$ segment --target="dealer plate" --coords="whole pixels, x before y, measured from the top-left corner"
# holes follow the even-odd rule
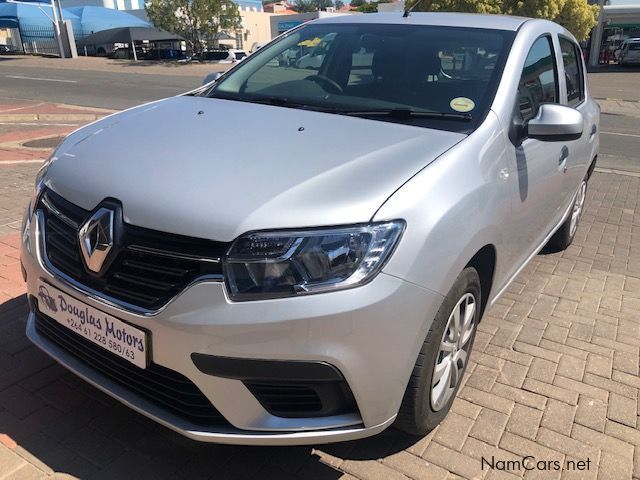
[[[141,368],[147,368],[147,337],[145,332],[95,308],[84,303],[46,283],[39,281],[38,288],[38,305],[41,312],[64,326],[114,354],[119,356]]]

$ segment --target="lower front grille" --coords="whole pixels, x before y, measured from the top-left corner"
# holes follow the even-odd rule
[[[33,299],[32,308],[36,316],[35,328],[37,332],[88,366],[168,412],[193,424],[205,427],[226,427],[230,425],[227,421],[192,382],[181,374],[151,362],[147,369],[141,369],[127,361],[107,351],[64,327],[54,320],[42,314],[34,307],[37,302]]]
[[[291,418],[320,417],[353,413],[357,411],[356,403],[351,391],[345,381],[317,382],[302,383],[298,382],[290,382],[268,383],[245,380],[245,385],[268,412],[275,416]]]

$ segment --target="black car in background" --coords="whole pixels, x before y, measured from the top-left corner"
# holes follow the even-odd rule
[[[22,54],[23,50],[13,45],[5,44],[0,44],[0,55],[15,55]]]

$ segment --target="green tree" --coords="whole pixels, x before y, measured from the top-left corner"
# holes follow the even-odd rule
[[[587,38],[591,30],[596,25],[599,9],[598,5],[589,5],[588,0],[455,0],[411,0],[408,5],[415,5],[414,11],[446,11],[516,15],[528,17],[549,19],[562,25],[570,31],[579,41]]]
[[[334,3],[335,9],[338,10],[344,6],[345,5],[343,1],[341,0],[335,0]]]
[[[373,13],[377,12],[377,2],[364,2],[364,3],[356,8],[357,12],[368,13]]]
[[[558,15],[554,20],[572,32],[575,37],[579,40],[586,40],[589,36],[592,29],[596,25],[599,13],[599,7],[596,5],[589,5],[583,0],[566,0]]]
[[[293,7],[294,10],[300,13],[319,11],[334,6],[332,0],[296,0],[296,1]]]
[[[217,46],[218,40],[222,32],[233,32],[241,27],[241,19],[237,5],[232,0],[150,0],[144,5],[150,20],[157,27],[182,36],[186,41],[190,49],[196,54],[202,51],[204,45]]]
[[[351,0],[350,5],[350,6],[355,8],[361,6],[365,3],[365,0]]]

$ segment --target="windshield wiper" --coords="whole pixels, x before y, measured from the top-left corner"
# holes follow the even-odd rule
[[[431,118],[435,119],[439,118],[455,120],[470,121],[472,120],[472,115],[465,113],[458,113],[438,112],[415,110],[407,108],[389,108],[391,109],[367,110],[336,110],[335,113],[351,116],[372,117],[381,116],[401,119],[414,118]]]
[[[308,110],[327,111],[327,108],[320,106],[313,105],[291,100],[285,97],[265,96],[240,96],[220,94],[211,96],[211,98],[218,98],[227,100],[231,100],[275,106],[284,107],[296,108]]]

